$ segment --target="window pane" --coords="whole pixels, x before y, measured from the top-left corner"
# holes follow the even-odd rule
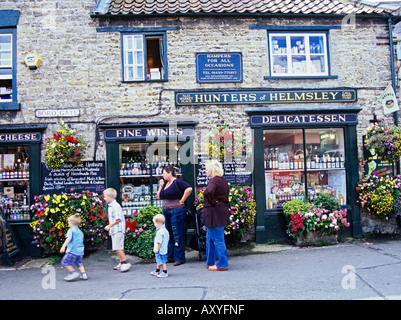
[[[124,49],[131,50],[133,49],[133,43],[132,36],[125,36],[126,44],[125,42],[126,48]]]
[[[328,194],[334,196],[341,205],[345,204],[346,198],[346,182],[344,136],[343,129],[332,128],[326,129],[317,129],[305,130],[307,161],[308,196],[310,200],[316,198],[319,193]]]
[[[286,73],[288,72],[288,68],[287,57],[286,55],[281,55],[283,56],[274,56],[273,61],[273,73]]]
[[[296,199],[303,199],[305,195],[304,155],[303,154],[303,134],[302,129],[287,129],[283,130],[265,130],[264,133],[265,183],[266,189],[266,208],[271,209],[283,206],[285,202]]]
[[[303,36],[291,36],[291,53],[294,54],[305,54],[305,41]]]
[[[127,61],[126,63],[131,65],[132,63],[133,65],[133,52],[127,52]]]
[[[273,46],[272,49],[272,53],[275,54],[286,54],[287,49],[286,38],[285,36],[273,36],[272,39]]]
[[[126,70],[125,75],[125,80],[127,81],[134,80],[133,69],[133,67],[126,67],[125,70]]]
[[[134,69],[136,70],[135,77],[135,79],[143,79],[144,77],[144,67],[142,66],[138,66]]]
[[[293,55],[292,58],[292,72],[296,74],[301,73],[306,73],[307,71],[307,66],[306,57],[303,55]]]
[[[322,54],[324,53],[324,49],[323,36],[310,36],[309,40],[310,52],[312,54],[316,53],[317,54]]]
[[[12,67],[12,35],[10,34],[2,34],[4,35],[0,35],[0,67]]]
[[[142,36],[135,36],[135,49],[138,50],[143,50],[143,41]]]
[[[311,55],[311,73],[322,73],[326,72],[325,59],[325,57],[321,55],[317,56]]]
[[[136,59],[136,64],[141,64],[141,66],[144,62],[143,52],[142,51],[138,51],[135,53]]]

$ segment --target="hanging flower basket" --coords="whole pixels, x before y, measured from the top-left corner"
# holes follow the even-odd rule
[[[382,121],[372,125],[367,129],[366,134],[364,141],[365,147],[374,155],[381,159],[385,160],[389,160],[396,161],[400,158],[401,154],[401,128],[394,126],[389,126]]]
[[[45,163],[48,169],[60,169],[67,164],[71,164],[73,168],[82,163],[82,160],[85,156],[86,151],[89,146],[85,143],[82,137],[76,135],[76,131],[70,128],[63,122],[59,122],[58,125],[62,128],[52,135],[54,136],[46,139],[46,150]]]

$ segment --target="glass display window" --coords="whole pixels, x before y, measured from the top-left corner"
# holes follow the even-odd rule
[[[161,142],[143,143],[132,143],[120,144],[120,174],[121,196],[121,204],[123,209],[123,213],[127,216],[135,215],[143,207],[150,205],[161,207],[162,203],[161,200],[156,199],[157,192],[159,185],[159,181],[162,177],[162,171],[164,166],[171,165],[177,168],[177,177],[181,177],[180,150],[180,144]]]
[[[329,194],[335,197],[340,205],[344,205],[346,197],[346,181],[344,137],[343,128],[324,128],[322,129],[288,129],[264,130],[263,138],[266,197],[266,209],[281,208],[287,201],[307,198],[312,201],[320,193]]]
[[[0,147],[0,204],[8,220],[30,220],[29,203],[29,146],[8,146],[6,147]]]

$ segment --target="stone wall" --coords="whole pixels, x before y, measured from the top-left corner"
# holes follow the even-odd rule
[[[329,30],[331,74],[338,75],[337,79],[309,79],[301,80],[287,79],[264,80],[268,73],[267,31],[250,29],[249,25],[295,25],[304,26],[327,25],[341,25],[342,19],[312,18],[263,18],[239,17],[195,18],[189,17],[109,20],[90,17],[91,10],[96,4],[96,0],[65,1],[45,0],[2,0],[1,10],[9,9],[20,10],[20,17],[17,29],[17,66],[18,100],[22,109],[17,112],[1,112],[0,125],[12,123],[28,124],[49,123],[45,137],[55,130],[58,118],[35,118],[35,110],[41,109],[76,108],[80,110],[79,118],[68,118],[64,120],[85,134],[91,146],[88,155],[89,159],[105,160],[105,148],[102,139],[96,140],[96,128],[99,123],[126,123],[156,122],[172,120],[196,120],[200,122],[196,129],[196,148],[200,149],[200,139],[204,131],[215,126],[222,120],[229,120],[231,125],[245,128],[249,132],[249,119],[243,110],[246,105],[218,105],[176,107],[174,103],[174,91],[186,89],[285,88],[323,88],[352,87],[358,89],[358,100],[355,104],[363,108],[358,117],[358,137],[359,153],[362,157],[362,135],[375,111],[379,118],[383,117],[379,97],[391,80],[391,70],[389,46],[384,39],[388,36],[387,20],[357,18],[353,26]],[[96,27],[157,27],[161,26],[179,26],[179,30],[167,31],[168,82],[136,83],[122,83],[120,32],[97,32]],[[201,84],[196,82],[195,52],[234,51],[243,53],[243,83]],[[37,70],[29,70],[24,63],[25,54],[35,51],[42,60]],[[325,104],[307,104],[327,108],[336,105],[352,105],[331,103]],[[294,104],[289,106],[302,108],[303,104]]]

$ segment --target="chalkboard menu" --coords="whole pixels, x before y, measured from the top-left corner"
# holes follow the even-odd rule
[[[72,188],[76,191],[88,190],[92,192],[102,193],[105,188],[106,181],[105,180],[105,161],[86,161],[74,168],[69,164],[62,168],[63,169],[49,170],[43,163],[42,168],[42,193],[59,194],[63,192],[70,192]]]
[[[20,249],[16,239],[5,217],[4,213],[2,209],[0,209],[0,215],[3,220],[4,220],[6,233],[7,243],[3,248],[4,250],[3,254],[5,255],[5,260],[9,265],[13,265],[10,259],[10,257],[20,252]]]
[[[229,162],[221,161],[223,168],[224,173],[223,176],[230,184],[235,185],[252,185],[252,181],[251,158],[249,157],[245,158],[236,158]],[[206,186],[209,179],[206,174],[205,164],[209,157],[205,155],[197,155],[197,162],[195,166],[196,176],[196,185],[200,187]]]

